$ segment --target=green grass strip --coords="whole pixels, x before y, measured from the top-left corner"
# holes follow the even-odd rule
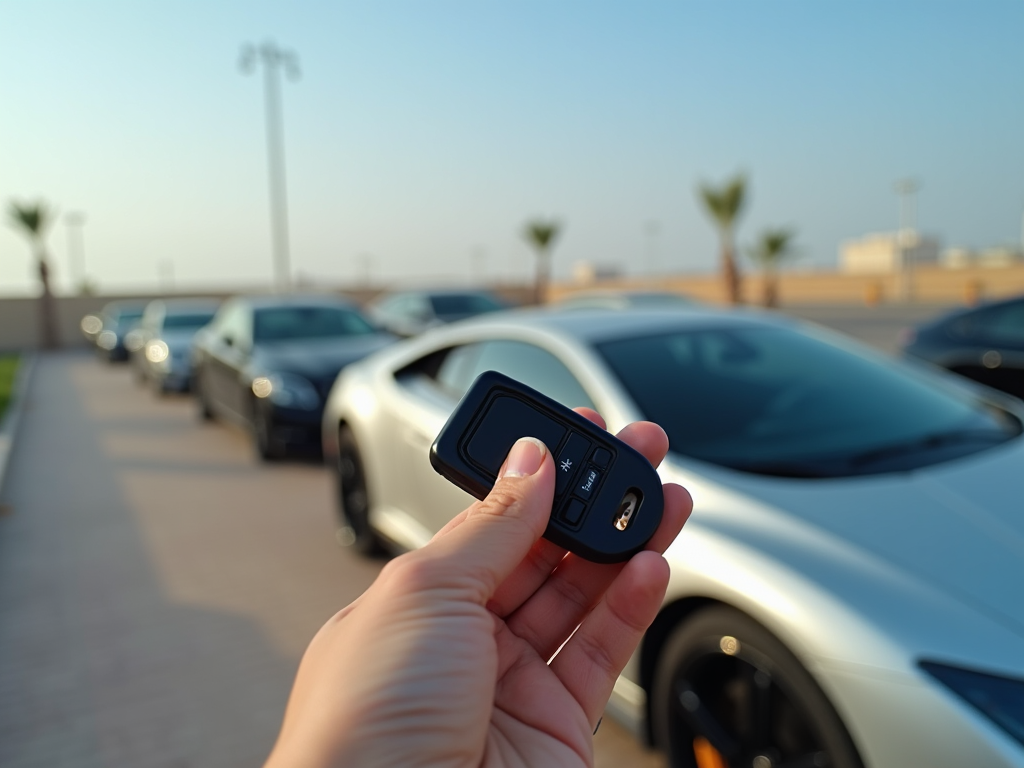
[[[4,416],[11,398],[16,374],[20,359],[18,355],[0,355],[0,422],[2,422]]]

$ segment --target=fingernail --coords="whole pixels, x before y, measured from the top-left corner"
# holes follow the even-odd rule
[[[534,437],[522,437],[515,443],[509,453],[500,477],[520,477],[534,474],[542,464],[547,450],[545,445]]]

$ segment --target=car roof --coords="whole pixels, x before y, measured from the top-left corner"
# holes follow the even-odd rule
[[[243,295],[232,297],[232,300],[244,303],[255,309],[264,309],[293,306],[298,307],[337,307],[359,311],[358,305],[351,300],[341,296],[322,294],[288,294],[282,295],[268,294],[266,295]]]
[[[970,316],[980,312],[985,312],[992,309],[1024,302],[1024,296],[1019,295],[994,301],[986,301],[975,306],[959,307],[944,313],[935,318],[926,321],[919,326],[920,331],[938,328],[961,318]]]
[[[106,303],[101,310],[101,314],[137,313],[136,312],[142,313],[147,303],[145,300],[117,300]]]
[[[763,326],[792,327],[800,322],[780,314],[753,309],[720,308],[696,305],[669,309],[587,309],[533,308],[513,309],[475,317],[462,322],[498,330],[503,326],[525,327],[552,331],[593,344],[610,340],[705,327],[724,327]]]
[[[466,289],[452,288],[442,288],[434,289],[427,288],[423,289],[400,289],[388,291],[379,295],[376,300],[386,299],[398,296],[452,296],[481,295],[495,298],[496,294],[492,290],[486,289],[464,288]]]
[[[165,313],[169,314],[182,313],[188,313],[200,311],[207,311],[214,312],[220,305],[222,301],[216,299],[196,298],[190,297],[186,298],[182,298],[162,299],[154,300],[153,305],[162,307]]]

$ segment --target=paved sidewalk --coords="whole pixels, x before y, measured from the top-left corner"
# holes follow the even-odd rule
[[[0,521],[0,767],[13,768],[76,766],[258,766],[269,751],[302,647],[318,625],[371,581],[379,565],[343,567],[343,553],[332,544],[328,482],[323,468],[300,465],[266,469],[252,461],[245,437],[219,426],[197,426],[186,399],[155,401],[151,394],[133,387],[124,368],[115,371],[82,354],[40,356],[2,501],[13,511]],[[291,592],[274,584],[289,581],[289,568],[305,574],[311,567],[320,571],[316,589]],[[294,531],[312,528],[311,545],[294,550]],[[269,628],[260,616],[277,616],[287,626]]]

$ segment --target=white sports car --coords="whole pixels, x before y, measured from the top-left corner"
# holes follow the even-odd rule
[[[1024,766],[1024,404],[1008,396],[883,356],[818,328],[769,314],[699,308],[667,312],[515,311],[459,323],[388,348],[344,370],[330,394],[323,421],[324,456],[337,469],[341,534],[363,551],[420,547],[471,499],[433,471],[427,449],[475,375],[490,368],[512,376],[572,407],[589,405],[602,413],[613,433],[632,420],[649,419],[664,426],[672,446],[659,474],[690,489],[695,505],[689,524],[665,554],[673,572],[663,609],[615,688],[609,712],[667,753],[671,766],[779,768],[783,766],[892,767]]]

